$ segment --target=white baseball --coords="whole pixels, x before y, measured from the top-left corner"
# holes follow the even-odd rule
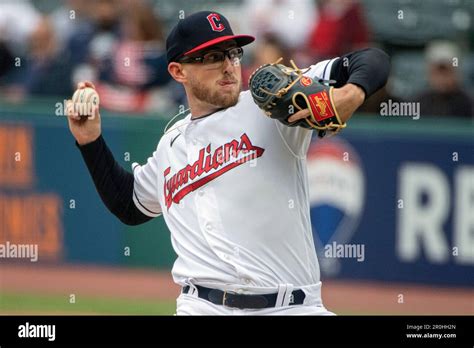
[[[93,114],[93,109],[99,105],[100,101],[99,95],[95,89],[88,87],[76,90],[72,97],[72,101],[74,105],[74,109],[79,115],[84,116],[89,116]]]

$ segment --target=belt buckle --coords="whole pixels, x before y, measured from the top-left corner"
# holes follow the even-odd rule
[[[228,299],[227,295],[229,294],[233,295],[238,294],[238,293],[234,291],[224,290],[223,289],[222,305],[231,308],[235,308],[235,306],[227,304],[226,302]]]

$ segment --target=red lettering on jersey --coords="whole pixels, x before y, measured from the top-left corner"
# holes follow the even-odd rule
[[[207,15],[207,19],[209,22],[213,31],[220,32],[222,32],[225,28],[225,27],[221,22],[220,16],[218,14],[214,13]]]
[[[264,149],[253,145],[248,136],[244,133],[240,138],[240,142],[235,139],[215,149],[212,154],[210,144],[199,151],[199,157],[193,164],[189,164],[185,167],[175,173],[170,175],[171,171],[171,167],[166,168],[164,172],[164,196],[167,209],[169,209],[173,203],[179,203],[185,196],[195,190],[232,169],[251,160],[263,156]],[[204,175],[214,170],[214,172],[205,176]],[[190,184],[187,182],[198,179]]]

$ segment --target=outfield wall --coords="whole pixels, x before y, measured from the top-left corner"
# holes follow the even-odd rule
[[[452,285],[474,286],[471,275],[474,269],[474,129],[472,122],[463,120],[390,118],[357,114],[341,136],[312,143],[307,159],[311,189],[310,199],[313,230],[324,277],[340,279],[358,279]],[[55,116],[54,104],[45,102],[18,106],[0,104],[0,244],[38,244],[39,262],[111,265],[169,269],[175,257],[163,219],[159,218],[138,227],[126,227],[109,213],[100,200],[63,117]],[[168,119],[153,117],[115,117],[103,112],[103,134],[120,164],[129,169],[132,162],[144,163],[155,148]]]

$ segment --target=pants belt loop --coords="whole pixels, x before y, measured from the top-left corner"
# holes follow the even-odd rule
[[[278,287],[277,299],[276,300],[275,307],[281,307],[283,302],[284,302],[284,296],[286,292],[286,284],[280,284]]]
[[[196,286],[194,284],[192,280],[193,279],[189,279],[186,283],[190,288],[188,292],[188,295],[195,296],[193,297],[198,297],[198,290]]]
[[[293,284],[280,284],[278,287],[278,292],[276,301],[275,306],[276,307],[288,306],[291,300],[290,297],[292,296],[292,292],[294,287]]]
[[[286,284],[286,291],[283,298],[282,306],[288,306],[289,304],[294,302],[293,294],[292,294],[294,287],[294,285],[292,284]]]

